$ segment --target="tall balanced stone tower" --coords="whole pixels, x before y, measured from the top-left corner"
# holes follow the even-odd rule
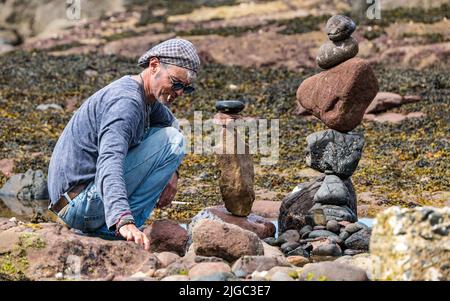
[[[214,122],[221,126],[220,140],[216,147],[221,151],[216,152],[216,158],[217,166],[220,171],[220,178],[219,183],[222,199],[227,210],[234,215],[244,217],[250,214],[255,197],[254,188],[254,169],[252,156],[249,151],[249,146],[238,131],[238,125],[244,121],[240,113],[244,108],[244,103],[237,100],[225,100],[216,102],[216,108],[219,112],[214,117]],[[240,145],[242,149],[238,149]]]
[[[303,81],[297,91],[297,99],[299,107],[307,110],[324,123],[329,129],[307,135],[307,165],[324,174],[311,182],[299,185],[299,190],[288,195],[283,201],[280,209],[279,224],[279,233],[291,229],[298,230],[303,238],[310,239],[333,234],[338,235],[342,234],[344,226],[356,222],[357,218],[356,194],[351,180],[351,176],[357,168],[362,152],[364,144],[364,135],[353,131],[361,122],[365,111],[378,92],[378,82],[370,65],[365,61],[355,57],[358,52],[358,42],[351,36],[356,28],[355,23],[348,16],[336,15],[329,19],[326,26],[326,31],[330,40],[319,49],[317,60],[318,66],[326,70]],[[341,243],[337,253],[346,247],[346,243]],[[339,238],[343,240],[349,239],[346,233]],[[328,229],[324,232],[311,231],[315,229]]]

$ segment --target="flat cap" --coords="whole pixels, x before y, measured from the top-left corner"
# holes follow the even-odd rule
[[[138,61],[138,65],[146,69],[149,65],[149,62],[152,57],[157,57],[162,63],[174,65],[191,70],[197,73],[200,66],[200,60],[198,56],[197,52],[193,44],[187,40],[181,39],[170,39],[168,40],[156,45],[150,49],[144,54],[140,57]]]

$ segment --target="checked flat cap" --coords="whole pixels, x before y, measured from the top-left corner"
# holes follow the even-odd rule
[[[149,62],[152,57],[156,57],[163,63],[174,65],[191,70],[197,73],[200,66],[200,60],[198,56],[195,48],[193,44],[187,40],[181,39],[171,39],[154,46],[143,55],[142,55],[138,61],[138,65],[146,69],[149,65]]]

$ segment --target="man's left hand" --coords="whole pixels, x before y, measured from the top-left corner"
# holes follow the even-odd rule
[[[177,184],[178,178],[177,173],[174,173],[171,179],[161,194],[160,197],[159,201],[156,206],[158,208],[162,208],[167,206],[171,204],[172,200],[173,201],[177,191]]]

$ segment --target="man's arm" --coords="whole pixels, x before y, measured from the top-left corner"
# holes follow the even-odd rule
[[[105,214],[105,218],[108,229],[113,230],[117,230],[122,236],[128,240],[144,246],[148,251],[150,247],[149,239],[134,225],[134,219],[128,202],[126,186],[123,175],[123,162],[127,154],[130,143],[136,134],[141,118],[140,106],[132,100],[126,98],[118,100],[103,112],[98,136],[99,154],[97,161],[97,170],[95,179],[97,190],[104,203]]]

